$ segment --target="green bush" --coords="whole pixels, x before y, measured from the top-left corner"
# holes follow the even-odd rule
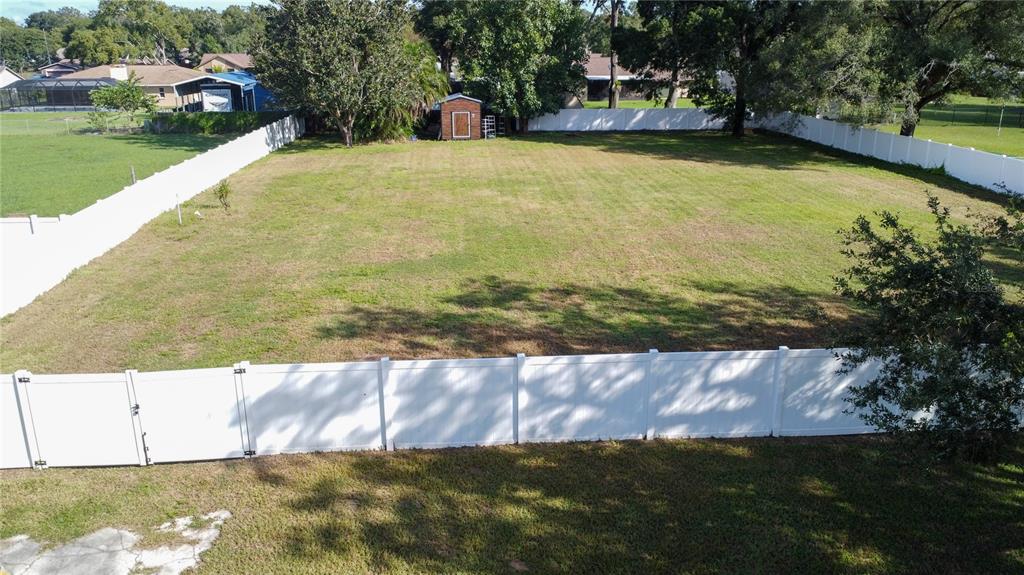
[[[271,112],[260,112],[241,111],[237,112],[178,112],[155,115],[150,123],[150,130],[159,133],[219,134],[242,133],[247,133],[285,117],[288,113],[279,111]]]

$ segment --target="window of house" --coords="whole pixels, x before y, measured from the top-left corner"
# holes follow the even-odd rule
[[[164,98],[165,96],[165,88],[161,87],[160,89],[159,87],[159,96],[160,98]]]

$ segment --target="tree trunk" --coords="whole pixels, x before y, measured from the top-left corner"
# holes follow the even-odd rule
[[[903,136],[913,137],[920,117],[920,111],[924,105],[924,100],[920,100],[912,105],[907,107],[901,124],[900,135]]]
[[[353,147],[354,114],[348,113],[344,114],[340,113],[336,113],[335,116],[337,126],[341,134],[343,142],[347,147]]]
[[[742,137],[744,134],[744,126],[746,111],[746,103],[744,97],[737,91],[732,120],[732,135],[736,137]]]
[[[610,52],[610,73],[609,96],[609,108],[613,109],[618,107],[619,99],[619,90],[617,74],[617,56],[613,46]],[[611,11],[610,20],[611,36],[614,32],[618,25],[618,16],[621,3],[622,0],[611,0]]]
[[[519,117],[517,123],[518,132],[523,135],[527,134],[528,128],[528,119],[525,117]]]
[[[675,108],[677,104],[680,90],[679,83],[679,69],[675,67],[672,71],[670,80],[669,93],[664,106],[666,108]]]

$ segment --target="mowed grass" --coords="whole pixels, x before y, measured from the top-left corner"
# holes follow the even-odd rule
[[[999,119],[1003,104],[985,98],[957,95],[952,98],[950,103],[925,107],[921,114],[921,120],[915,132],[915,137],[1001,154],[1024,158],[1024,102],[1007,103],[1004,110],[1002,129],[999,129]],[[884,132],[899,133],[900,124],[886,124],[878,127]]]
[[[86,134],[85,113],[0,113],[0,216],[27,215],[54,216],[60,214],[71,214],[119,191],[132,183],[131,171],[134,166],[136,178],[141,179],[225,142],[227,137],[180,134]],[[68,118],[71,135],[67,133],[64,118]]]
[[[998,213],[998,197],[928,172],[836,155],[791,139],[758,135],[738,140],[722,133],[554,135],[472,142],[422,142],[342,148],[336,141],[307,138],[231,176],[231,209],[225,212],[207,191],[183,209],[184,225],[169,211],[23,309],[0,321],[0,370],[28,369],[37,373],[169,369],[230,365],[238,361],[269,362],[343,361],[387,355],[395,359],[621,352],[819,347],[833,341],[827,326],[839,328],[856,317],[832,292],[833,278],[845,265],[837,230],[849,227],[858,215],[889,208],[926,232],[934,225],[925,203],[930,190],[962,220],[967,213]],[[1006,260],[992,262],[1006,285],[1024,285],[1024,276]]]
[[[1024,569],[1024,452],[1019,446],[998,463],[988,465],[908,463],[901,449],[878,437],[845,439],[770,439],[581,443],[436,450],[272,456],[252,460],[123,468],[24,470],[0,472],[0,538],[25,533],[53,545],[109,525],[138,531],[150,545],[165,542],[152,528],[172,518],[226,508],[233,513],[212,549],[203,555],[198,574],[459,573],[801,573],[874,574],[897,573],[1021,573]]]

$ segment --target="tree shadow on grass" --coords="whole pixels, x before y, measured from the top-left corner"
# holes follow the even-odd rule
[[[288,536],[286,551],[298,559],[318,561],[358,558],[375,571],[507,573],[528,568],[531,572],[628,573],[696,572],[831,573],[904,572],[1008,573],[1020,569],[1024,535],[1017,521],[1022,507],[1014,494],[1020,484],[1019,467],[1024,461],[1020,448],[1009,457],[1013,465],[997,467],[904,465],[897,446],[882,438],[818,440],[661,441],[564,444],[401,452],[371,455],[315,456],[290,473],[291,509],[301,517]]]
[[[137,134],[102,136],[95,137],[104,137],[128,143],[135,147],[154,149],[161,149],[176,150],[199,153],[207,151],[242,135],[241,134],[221,135],[177,134],[155,134],[144,133]]]
[[[505,355],[525,351],[544,355],[599,353],[641,352],[654,347],[666,351],[733,349],[772,349],[782,344],[795,348],[824,346],[832,340],[831,328],[841,329],[849,320],[845,306],[834,296],[783,287],[750,288],[724,282],[688,284],[694,299],[638,288],[568,284],[544,287],[492,276],[466,281],[460,292],[442,299],[439,311],[382,306],[356,306],[317,330],[322,339],[364,339],[372,341],[396,341],[403,348],[394,358],[429,356],[447,350],[478,355]]]

